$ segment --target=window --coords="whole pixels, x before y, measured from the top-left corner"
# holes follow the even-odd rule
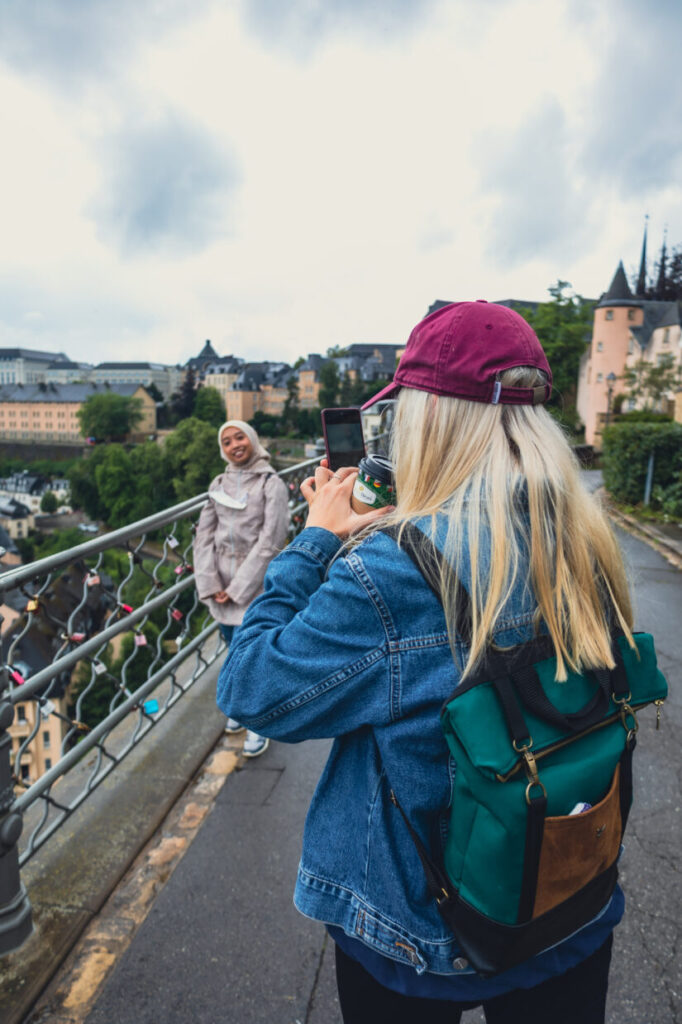
[[[603,350],[603,344],[601,341],[597,343],[597,350],[598,352],[602,352]]]
[[[597,379],[596,377],[597,383],[602,383],[603,381],[603,375],[601,372],[597,374]]]
[[[634,321],[636,312],[635,309],[629,309],[628,312],[627,316],[629,321]]]
[[[611,309],[607,309],[605,312],[605,319],[608,321],[613,320],[614,316],[614,311]]]
[[[17,717],[19,722],[26,722],[26,712],[25,705],[21,704],[17,704]]]
[[[51,738],[49,730],[43,730],[43,745],[45,749],[49,748],[51,744]]]
[[[51,758],[45,758],[45,769],[46,771],[50,770],[52,766],[52,762]]]
[[[669,342],[669,338],[670,330],[667,326],[664,331],[662,342],[664,344],[668,344]]]
[[[29,781],[29,766],[26,764],[22,764],[20,768],[21,777],[22,781]]]
[[[632,354],[634,350],[634,346],[632,338],[630,338],[628,344],[628,350],[627,348],[628,356]]]

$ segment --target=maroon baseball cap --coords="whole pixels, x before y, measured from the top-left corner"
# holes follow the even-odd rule
[[[395,373],[393,381],[361,406],[366,409],[378,401],[393,396],[403,387],[490,404],[537,404],[547,402],[551,393],[551,371],[544,351],[534,331],[520,315],[508,307],[480,300],[473,302],[452,303],[425,317],[412,331]],[[529,366],[544,371],[548,379],[548,384],[530,388],[507,387],[500,384],[499,377],[504,371],[518,366]]]

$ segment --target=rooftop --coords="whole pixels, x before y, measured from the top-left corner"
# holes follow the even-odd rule
[[[135,383],[123,383],[99,384],[91,383],[48,384],[10,385],[0,386],[0,402],[65,403],[82,403],[95,394],[113,393],[128,397],[132,397],[142,385]]]
[[[21,348],[0,348],[0,360],[12,360],[23,359],[29,361],[36,361],[52,363],[69,362],[68,357],[63,353],[46,352],[41,350],[36,350]]]

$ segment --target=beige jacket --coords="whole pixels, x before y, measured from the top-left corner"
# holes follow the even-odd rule
[[[251,468],[237,469],[231,467],[212,481],[209,490],[209,499],[200,516],[193,547],[193,562],[198,595],[219,623],[236,626],[241,622],[248,605],[262,590],[264,576],[269,562],[284,547],[289,523],[288,492],[286,486],[271,467],[264,468],[262,463]],[[212,594],[225,589],[230,599],[226,604],[219,604],[212,599]]]

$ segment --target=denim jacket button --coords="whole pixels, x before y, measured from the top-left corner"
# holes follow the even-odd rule
[[[464,970],[469,967],[469,962],[466,958],[462,957],[458,957],[453,960],[452,965],[456,970]]]

